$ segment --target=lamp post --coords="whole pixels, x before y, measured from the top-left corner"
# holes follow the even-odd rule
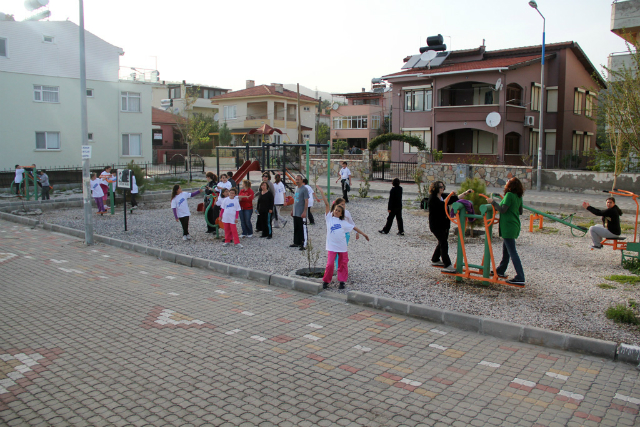
[[[536,1],[532,0],[528,4],[537,11],[543,20],[542,46],[541,69],[541,89],[540,102],[539,135],[538,148],[537,171],[537,185],[536,187],[537,191],[541,191],[542,171],[543,142],[544,138],[544,129],[543,124],[544,112],[545,108],[544,104],[545,90],[545,82],[544,80],[545,76],[544,72],[545,58],[545,28],[546,20],[539,10]]]
[[[88,145],[87,101],[86,80],[85,43],[83,0],[79,0],[79,44],[80,66],[80,87],[81,109],[81,142],[82,146]],[[83,192],[84,223],[85,227],[85,245],[93,245],[94,244],[91,208],[90,167],[90,160],[84,157],[82,161],[83,170],[82,174]]]

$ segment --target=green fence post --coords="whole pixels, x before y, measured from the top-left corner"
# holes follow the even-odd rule
[[[110,214],[113,215],[115,214],[115,195],[111,183],[107,183],[109,191],[110,209],[111,210]]]
[[[37,172],[37,168],[34,168],[33,174],[34,186],[35,200],[37,201],[39,197],[38,194],[38,183],[37,176],[38,176]]]
[[[465,233],[466,211],[464,207],[465,206],[457,202],[452,205],[454,216],[460,211],[460,218],[459,231],[457,249],[456,268],[456,272],[460,275],[463,271],[464,259],[462,247],[462,242],[464,238]],[[455,280],[458,282],[462,281],[462,278],[456,275]],[[449,209],[447,206],[445,209]]]
[[[490,250],[492,230],[492,224],[488,228],[488,233],[485,237],[485,243],[483,267],[483,278],[490,278],[491,260],[491,254]],[[489,204],[484,204],[479,207],[483,217],[483,221],[493,219],[493,207]],[[487,284],[490,282],[482,282]]]

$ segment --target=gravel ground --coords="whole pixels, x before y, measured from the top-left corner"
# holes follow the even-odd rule
[[[408,203],[404,212],[405,236],[397,236],[395,224],[390,235],[382,235],[377,232],[385,223],[387,200],[355,199],[347,205],[358,226],[370,236],[370,241],[352,239],[349,245],[350,270],[347,290],[355,290],[465,313],[484,316],[569,333],[638,345],[640,341],[640,330],[636,327],[619,325],[607,319],[604,314],[605,308],[618,303],[627,303],[629,299],[640,300],[640,286],[624,285],[604,280],[605,275],[630,274],[620,266],[620,254],[609,249],[590,251],[588,237],[578,238],[572,236],[568,227],[545,221],[545,231],[528,233],[528,215],[523,215],[523,231],[516,244],[524,266],[527,282],[525,290],[499,285],[486,286],[474,281],[457,282],[429,264],[437,240],[429,232],[426,214]],[[173,218],[169,203],[144,203],[131,215],[127,215],[129,232],[124,232],[121,206],[115,216],[94,217],[94,233],[200,257],[286,275],[297,269],[307,267],[306,253],[287,246],[292,243],[293,229],[291,220],[283,229],[273,229],[273,239],[241,239],[244,248],[222,247],[222,241],[207,233],[203,215],[196,212],[196,206],[202,199],[198,197],[188,201],[192,212],[190,230],[193,241],[182,241],[180,225]],[[317,204],[313,209],[317,224],[309,227],[311,242],[320,250],[317,267],[326,265],[324,208]],[[83,230],[83,217],[80,208],[44,213],[43,220]],[[484,248],[484,237],[467,240],[468,262],[481,264]],[[497,257],[501,255],[501,239],[494,237],[493,247]],[[455,260],[456,240],[452,235],[450,239],[450,257]],[[597,285],[603,283],[614,285],[618,289],[601,289]],[[331,290],[338,293],[337,284],[334,277]],[[282,211],[289,218],[290,207]],[[506,274],[515,274],[511,265]]]

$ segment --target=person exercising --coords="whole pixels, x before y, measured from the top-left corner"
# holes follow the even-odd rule
[[[583,202],[582,206],[596,216],[601,216],[603,225],[594,225],[589,228],[589,234],[592,240],[591,249],[601,249],[603,239],[619,237],[621,233],[620,220],[620,216],[623,214],[621,210],[615,203],[615,197],[608,197],[606,200],[606,205],[607,209],[601,210],[590,206],[588,202]]]

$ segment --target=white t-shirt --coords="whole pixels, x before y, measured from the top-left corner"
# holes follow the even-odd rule
[[[228,181],[224,182],[219,182],[216,187],[218,192],[222,192],[222,188],[227,188],[229,191],[232,187],[232,186],[230,182]]]
[[[96,180],[91,180],[90,183],[91,188],[92,192],[92,197],[96,198],[100,196],[100,198],[104,196],[104,193],[100,185],[102,182],[102,180],[98,178],[94,179]]]
[[[278,183],[274,183],[275,194],[274,199],[274,204],[277,205],[283,205],[285,200],[285,188],[284,184],[282,182]]]
[[[111,173],[106,171],[102,171],[99,177],[100,180],[102,181],[101,184],[106,185],[108,185],[107,180],[109,180],[111,177]]]
[[[339,174],[340,172],[341,179],[349,179],[349,177],[351,174],[350,170],[346,167],[341,169],[340,168]]]
[[[176,208],[178,218],[190,216],[190,211],[188,206],[187,199],[191,197],[191,193],[183,192],[174,197],[174,198],[171,202],[171,209]]]
[[[236,212],[239,212],[241,209],[239,199],[237,196],[232,199],[229,197],[225,198],[220,208],[224,210],[222,217],[222,222],[229,224],[234,224],[236,220]]]
[[[308,203],[308,208],[313,207],[314,201],[314,192],[311,187],[312,186],[306,185],[305,186],[309,193],[309,199],[308,197],[309,202]]]
[[[19,168],[15,170],[15,177],[14,182],[17,183],[21,183],[23,178],[23,175],[25,171],[25,169],[21,168]]]
[[[132,173],[131,178],[131,193],[137,194],[139,190],[137,185],[136,182],[135,176]]]
[[[345,209],[344,212],[344,214],[345,220],[355,227],[355,224],[349,211]]]
[[[222,203],[229,197],[225,197],[219,196],[216,201],[215,205],[219,206],[220,208],[222,205]]]
[[[329,212],[326,216],[327,233],[326,242],[326,250],[334,252],[347,252],[347,248],[346,233],[353,230],[354,226],[347,221],[334,217],[332,212]]]

